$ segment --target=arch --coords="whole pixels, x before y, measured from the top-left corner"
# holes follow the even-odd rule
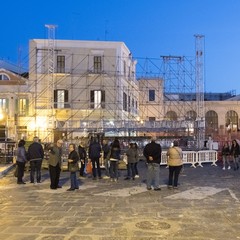
[[[211,110],[207,111],[209,112],[206,112],[205,116],[205,120],[206,128],[213,130],[219,129],[218,128],[218,115],[215,111]]]
[[[191,110],[192,111],[188,111],[186,114],[185,120],[191,120],[195,121],[197,117],[197,113],[195,111]]]
[[[233,111],[235,110],[231,110],[227,112],[225,116],[225,123],[228,131],[232,131],[234,132],[238,130],[238,116],[237,112]]]
[[[166,120],[175,121],[177,120],[177,115],[175,111],[168,111],[165,116],[165,118]]]
[[[0,73],[0,80],[10,80],[9,76],[3,73]]]

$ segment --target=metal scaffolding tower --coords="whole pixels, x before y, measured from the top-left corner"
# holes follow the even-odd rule
[[[47,72],[48,80],[47,99],[47,106],[46,106],[48,110],[48,121],[49,129],[53,129],[54,123],[54,111],[53,113],[54,105],[54,78],[55,58],[54,54],[55,50],[55,28],[58,26],[56,25],[46,24],[45,26],[48,30],[48,39],[47,58],[47,67],[48,65]]]
[[[196,121],[197,125],[197,147],[198,149],[202,149],[204,145],[205,135],[205,117],[204,112],[205,114],[204,107],[204,35],[194,35],[195,39],[195,43],[196,65],[195,63],[196,69],[196,93],[197,113],[197,117]]]

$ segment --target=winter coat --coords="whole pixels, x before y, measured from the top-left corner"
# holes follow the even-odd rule
[[[182,149],[179,147],[174,146],[174,147],[169,148],[167,152],[168,159],[167,162],[168,166],[179,166],[183,165],[182,156]]]
[[[100,158],[101,154],[101,147],[99,143],[98,142],[94,142],[90,144],[89,149],[89,157],[90,159],[95,158]]]
[[[103,158],[106,159],[108,154],[110,150],[110,146],[108,144],[104,144],[102,147],[103,153],[103,155],[104,153]]]
[[[28,159],[31,160],[42,160],[44,157],[44,152],[43,148],[41,144],[37,142],[34,142],[29,146],[28,151]]]
[[[60,167],[61,165],[61,160],[62,152],[62,148],[59,148],[55,145],[49,148],[49,161],[48,159],[49,165],[56,167],[58,163]]]
[[[120,159],[120,155],[121,151],[120,148],[116,147],[112,147],[110,151],[109,158],[110,161],[119,161]]]
[[[231,155],[235,157],[238,157],[240,153],[239,150],[240,152],[239,145],[238,144],[234,145],[236,146],[232,145],[231,150]]]
[[[133,148],[129,148],[126,153],[127,157],[128,164],[129,163],[134,163],[138,162],[138,153],[137,149]]]
[[[147,163],[155,163],[160,164],[161,162],[161,156],[162,150],[160,144],[157,143],[153,141],[150,143],[149,143],[144,147],[143,154],[146,157]],[[154,160],[149,160],[150,155],[153,159]]]
[[[20,147],[18,147],[17,150],[17,157],[16,161],[21,162],[26,162],[27,160],[27,154],[24,146]]]
[[[80,160],[85,160],[87,156],[85,148],[83,146],[79,145],[78,148],[78,152]]]
[[[222,156],[226,156],[230,155],[230,150],[229,146],[223,146],[222,151]]]

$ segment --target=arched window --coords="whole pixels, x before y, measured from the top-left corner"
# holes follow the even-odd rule
[[[197,116],[197,113],[195,111],[191,110],[192,111],[188,111],[186,114],[186,115],[185,119],[187,120],[191,120],[195,121]]]
[[[227,112],[225,117],[225,121],[226,125],[228,131],[237,131],[238,127],[238,115],[235,111],[231,110]]]
[[[10,80],[8,76],[6,74],[0,73],[0,80]]]
[[[216,112],[212,110],[211,110],[207,112],[205,116],[205,123],[206,128],[213,130],[218,129],[218,116]]]
[[[172,111],[168,111],[166,114],[165,118],[166,120],[175,121],[177,120],[177,116],[176,112]]]

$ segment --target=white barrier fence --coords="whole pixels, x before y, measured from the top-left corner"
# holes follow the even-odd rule
[[[197,166],[203,167],[202,163],[212,163],[213,166],[217,166],[216,163],[218,155],[216,150],[204,150],[202,151],[183,151],[183,164],[191,164],[191,168],[192,167],[196,168],[197,163],[199,165]],[[167,151],[162,151],[162,156],[161,165],[167,165],[167,154],[166,156]]]

